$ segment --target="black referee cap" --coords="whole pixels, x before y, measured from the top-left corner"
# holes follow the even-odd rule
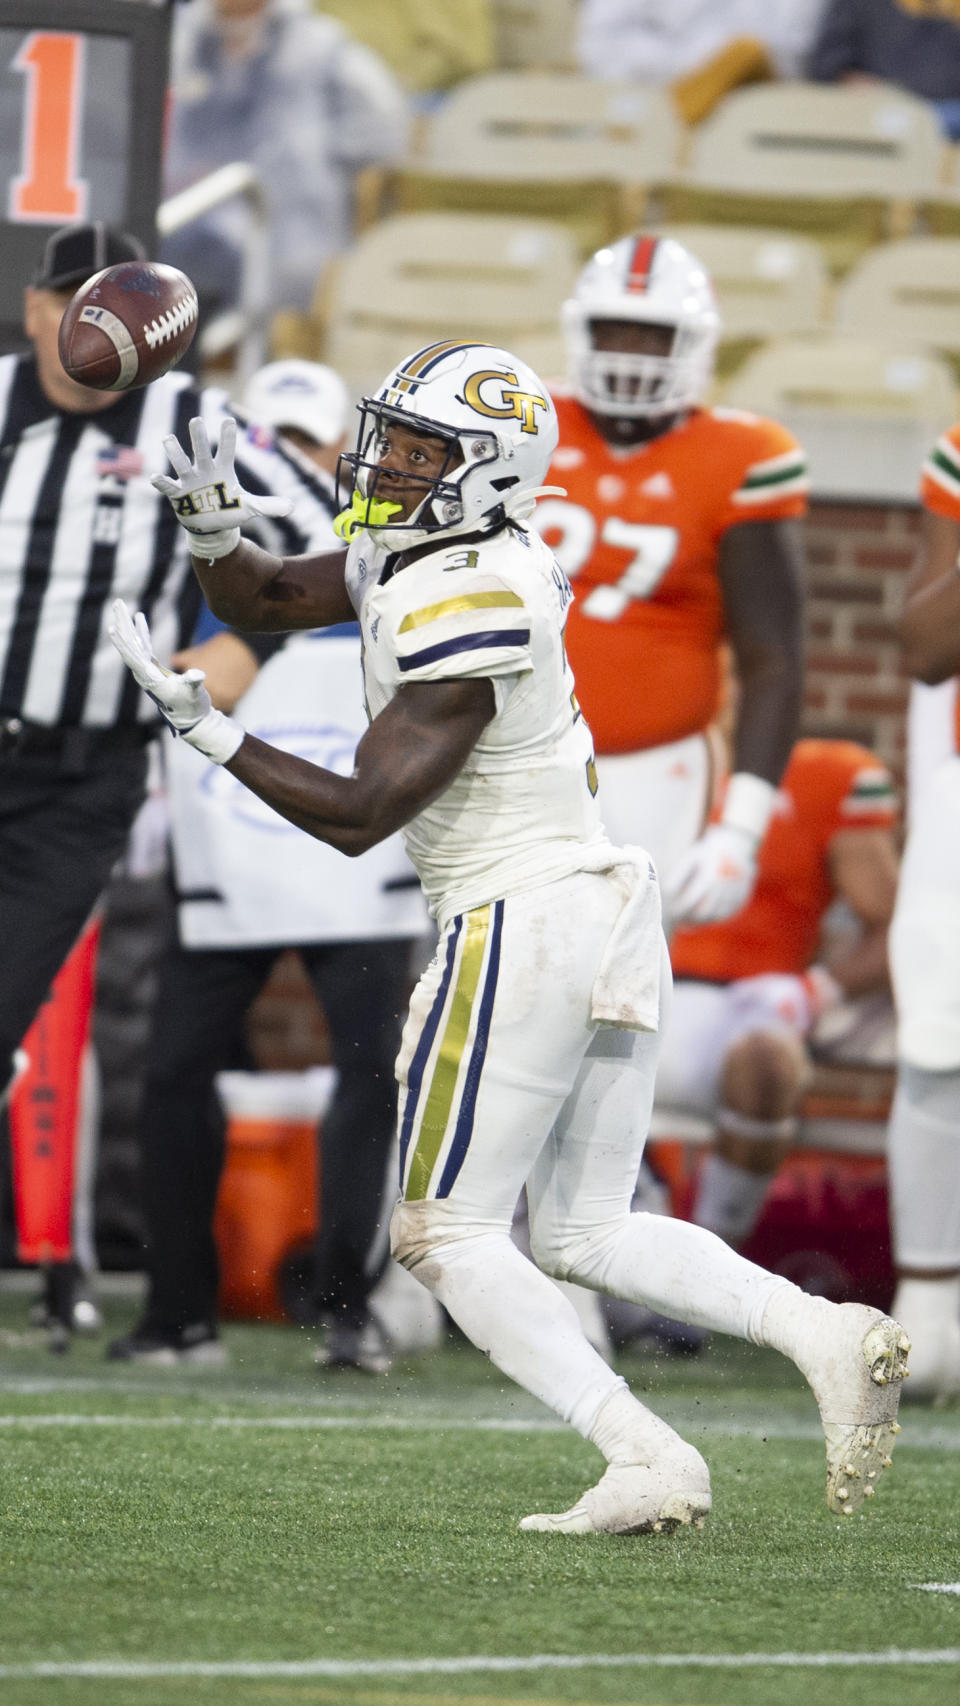
[[[55,231],[47,241],[40,266],[32,281],[36,288],[59,291],[79,287],[95,274],[105,268],[125,261],[146,259],[146,251],[137,238],[101,221],[66,226]]]

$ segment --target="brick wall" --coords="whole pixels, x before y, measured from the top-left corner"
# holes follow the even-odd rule
[[[902,602],[905,576],[914,561],[919,535],[919,509],[915,506],[848,505],[821,502],[813,505],[807,532],[808,558],[807,680],[803,725],[804,734],[857,739],[876,751],[903,780],[907,683],[901,671],[894,624]]]
[[[902,600],[904,577],[915,556],[920,516],[916,507],[814,504],[808,524],[808,560],[807,683],[802,731],[808,735],[854,738],[876,751],[902,779],[907,686],[900,667],[893,625]],[[308,980],[295,954],[284,955],[251,1013],[248,1026],[251,1048],[261,1068],[291,1071],[329,1061],[328,1034]]]

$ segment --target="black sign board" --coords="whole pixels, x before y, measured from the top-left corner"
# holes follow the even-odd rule
[[[156,243],[155,215],[161,192],[162,127],[168,74],[170,5],[149,0],[0,0],[0,348],[19,347],[23,288],[35,270],[48,235],[59,226],[87,219],[103,219],[136,233],[152,253]]]

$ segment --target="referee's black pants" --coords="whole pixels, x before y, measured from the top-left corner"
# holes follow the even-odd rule
[[[189,950],[174,941],[161,968],[143,1095],[140,1132],[148,1291],[144,1328],[164,1334],[216,1319],[219,1272],[212,1222],[225,1151],[224,1120],[214,1083],[215,1074],[232,1063],[238,1028],[284,947]],[[328,1022],[338,1084],[322,1123],[320,1157],[320,1224],[315,1281],[318,1312],[352,1328],[364,1325],[367,1299],[386,1258],[386,1242],[378,1267],[370,1260],[378,1239],[396,1117],[395,1061],[410,990],[410,939],[297,946]]]
[[[38,743],[0,752],[0,1094],[9,1079],[14,1054],[106,885],[112,869],[125,850],[132,822],[144,797],[147,759],[144,731],[133,729],[94,731],[76,730],[38,732]]]

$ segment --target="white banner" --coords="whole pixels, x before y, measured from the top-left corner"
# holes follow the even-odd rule
[[[429,927],[419,883],[397,835],[353,860],[289,824],[233,777],[181,741],[165,735],[164,742],[175,876],[179,895],[181,940],[189,947],[251,946],[420,935]],[[351,773],[356,746],[368,725],[363,705],[359,638],[349,635],[328,636],[321,632],[293,636],[264,666],[233,714],[249,732],[277,747],[345,776]]]

